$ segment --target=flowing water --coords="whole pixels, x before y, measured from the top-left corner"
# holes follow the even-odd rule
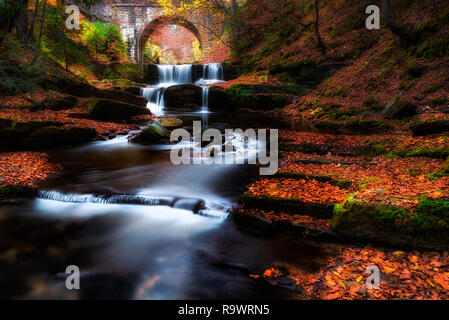
[[[125,135],[109,141],[91,143],[62,150],[49,150],[50,160],[62,164],[62,173],[42,184],[38,199],[0,206],[0,298],[115,299],[197,299],[298,298],[297,293],[253,279],[250,274],[261,273],[272,264],[288,265],[306,272],[314,271],[327,262],[328,250],[287,237],[266,234],[236,225],[227,215],[258,168],[247,165],[173,165],[170,159],[170,150],[177,147],[170,145],[143,146],[129,143]],[[189,81],[188,67],[160,66],[163,83]],[[68,265],[77,265],[81,271],[81,290],[71,292],[65,288],[65,270]],[[178,116],[188,125],[194,120],[204,119],[200,113],[181,113],[171,110],[163,110],[166,114]],[[219,113],[207,117],[210,127],[233,126],[218,122],[224,119]],[[242,148],[254,152],[257,147],[254,143],[242,143],[234,139],[235,152]],[[205,72],[206,77],[221,77],[219,68],[209,67]],[[207,98],[202,106],[207,107]]]

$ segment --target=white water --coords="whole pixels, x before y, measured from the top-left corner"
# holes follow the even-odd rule
[[[142,89],[142,96],[148,99],[148,104],[147,106],[154,115],[159,116],[164,114],[163,110],[165,106],[164,95],[166,89],[171,86],[181,84],[187,84],[192,83],[192,65],[157,65],[159,78],[159,82],[156,86],[149,87]]]
[[[208,112],[209,104],[209,95],[210,87],[208,86],[203,86],[202,89],[202,108],[201,112],[203,113],[207,113]]]

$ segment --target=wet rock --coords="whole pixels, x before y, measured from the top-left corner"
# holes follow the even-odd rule
[[[71,96],[67,96],[65,97],[61,97],[49,102],[49,109],[52,110],[58,111],[59,110],[65,110],[73,108],[77,105],[78,101],[79,100],[75,97]]]
[[[399,99],[395,99],[395,100],[386,105],[386,106],[383,112],[383,116],[387,119],[402,119],[413,116],[417,114],[417,105],[410,102]]]
[[[167,88],[164,95],[165,99],[165,103],[166,107],[171,108],[178,108],[183,106],[187,104],[192,104],[202,105],[202,91],[201,87],[195,85],[189,84],[184,84],[182,85],[177,85]]]
[[[124,120],[128,119],[133,116],[148,114],[152,114],[147,108],[118,101],[111,100],[105,99],[90,99],[84,102],[84,104],[87,108],[90,114],[94,119],[107,120]]]
[[[134,136],[130,138],[130,141],[134,143],[145,144],[152,144],[156,143],[167,142],[170,138],[170,131],[165,128],[156,122],[153,122],[152,124]]]

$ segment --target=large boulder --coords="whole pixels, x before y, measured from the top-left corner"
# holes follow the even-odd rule
[[[166,89],[164,96],[165,100],[165,106],[169,108],[179,108],[187,104],[193,104],[202,105],[202,88],[198,86],[190,84],[184,84],[172,86]]]
[[[105,99],[89,99],[83,103],[87,108],[90,114],[94,119],[107,120],[124,120],[128,119],[133,116],[151,114],[151,113],[147,108],[123,102]]]
[[[29,148],[45,148],[65,145],[69,145],[82,143],[91,141],[95,138],[97,134],[94,128],[66,127],[57,127],[51,126],[37,129],[28,137],[24,141],[24,147]]]
[[[145,144],[151,144],[156,143],[167,142],[170,138],[170,131],[156,122],[153,122],[152,124],[133,137],[130,138],[130,141],[134,143]]]
[[[384,118],[389,119],[402,119],[413,116],[417,114],[417,105],[413,103],[399,99],[395,99],[395,100],[386,105],[385,109],[383,110],[383,114]]]

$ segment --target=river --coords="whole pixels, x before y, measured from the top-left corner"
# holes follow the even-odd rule
[[[170,160],[171,145],[157,145],[145,146],[129,143],[126,135],[108,141],[96,142],[64,149],[49,150],[50,160],[61,164],[63,169],[59,175],[42,183],[40,189],[50,191],[37,199],[0,207],[0,253],[0,298],[37,299],[286,299],[302,298],[299,293],[252,278],[250,274],[261,273],[272,264],[287,265],[306,272],[313,272],[326,263],[330,251],[324,247],[288,237],[268,235],[236,225],[227,215],[254,174],[254,167],[247,165],[173,165]],[[165,110],[160,97],[153,99],[149,106],[162,114],[175,115],[188,124],[194,120],[201,120],[210,127],[223,126],[223,116],[202,108],[196,112],[178,112],[174,110]],[[82,273],[80,290],[67,290],[65,286],[65,268],[70,265],[77,265]],[[135,199],[150,199],[147,204],[133,204],[140,202],[108,201],[110,195],[125,195]],[[194,212],[197,199],[203,201],[207,210]],[[182,73],[177,82],[188,82]],[[212,71],[211,77],[219,77],[219,71]]]

